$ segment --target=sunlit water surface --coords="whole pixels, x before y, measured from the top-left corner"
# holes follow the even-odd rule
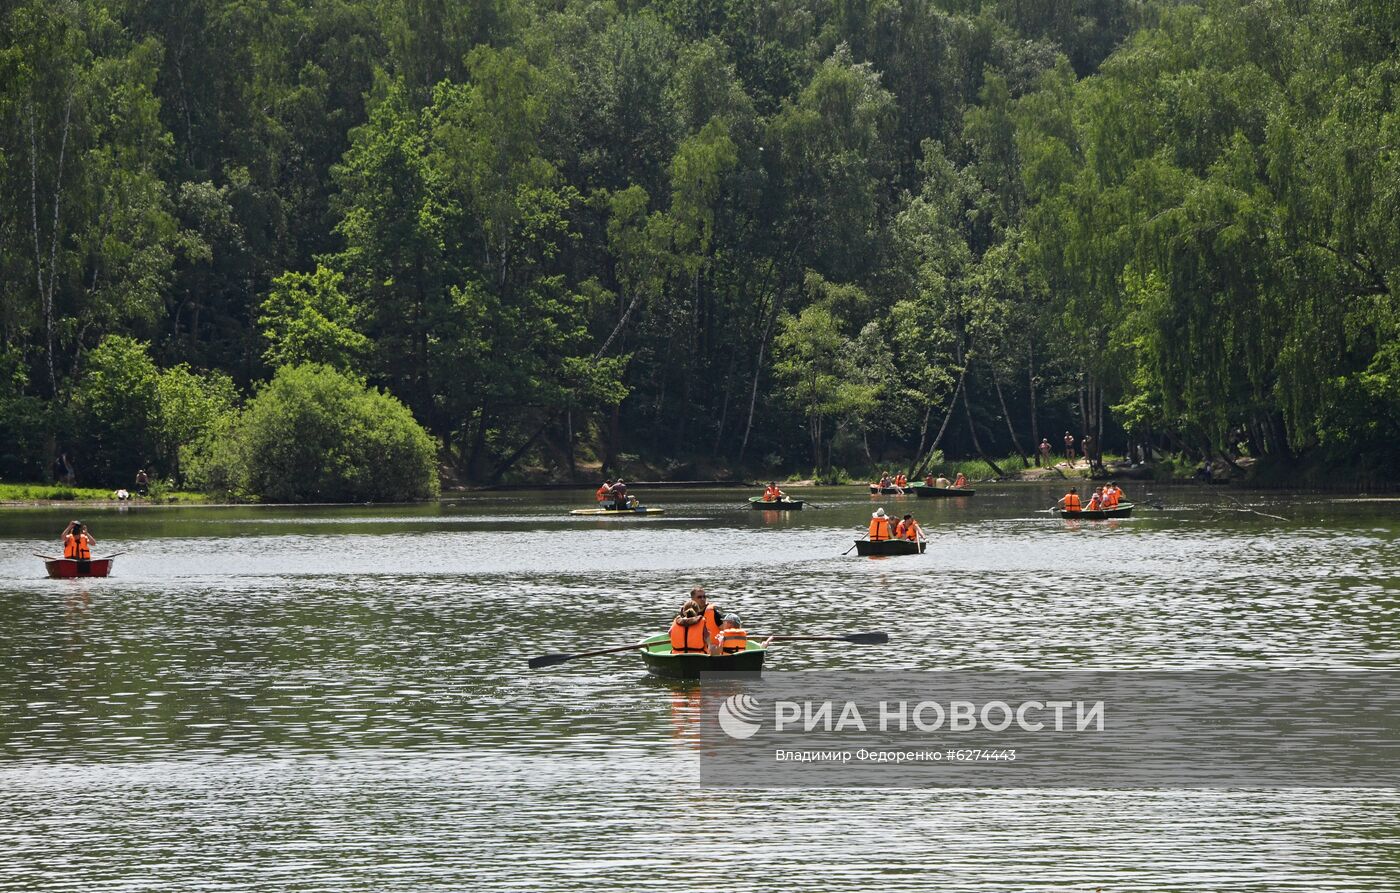
[[[621,645],[663,628],[691,585],[701,582],[752,631],[802,633],[887,630],[888,647],[775,646],[771,669],[1392,668],[1400,658],[1398,502],[1244,494],[1242,505],[1289,520],[1265,518],[1208,489],[1157,487],[1161,509],[1142,507],[1126,521],[1069,523],[1046,514],[1056,490],[1009,484],[960,500],[874,499],[852,488],[805,491],[814,506],[790,515],[749,511],[739,490],[643,493],[666,516],[601,520],[567,516],[585,492],[464,496],[416,507],[83,509],[104,553],[122,551],[113,578],[80,582],[47,580],[33,551],[49,552],[70,512],[18,508],[0,512],[0,891],[665,890],[898,891],[1095,890],[1400,890],[1400,796],[1392,791],[717,791],[698,787],[694,691],[647,678],[636,655],[611,655],[528,671],[529,655]],[[875,505],[916,513],[932,538],[928,555],[883,560],[842,555]]]

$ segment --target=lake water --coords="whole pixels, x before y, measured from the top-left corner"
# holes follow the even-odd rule
[[[787,514],[749,511],[738,490],[641,492],[667,515],[623,520],[568,517],[591,493],[490,494],[413,507],[81,509],[104,553],[123,551],[109,580],[49,581],[31,551],[50,552],[74,508],[0,511],[0,891],[434,891],[671,890],[889,891],[1400,890],[1400,794],[1392,790],[1050,791],[719,791],[698,787],[694,689],[648,678],[635,654],[610,655],[529,671],[528,656],[621,645],[662,630],[694,583],[756,632],[812,633],[887,630],[889,646],[777,645],[769,669],[969,669],[1394,668],[1400,660],[1400,502],[1230,493],[1280,521],[1245,512],[1218,490],[1157,486],[1153,510],[1138,483],[1127,488],[1139,511],[1123,522],[1065,522],[1044,513],[1061,491],[1035,485],[991,486],[964,500],[875,499],[853,487],[797,491],[820,507]],[[876,504],[917,514],[931,538],[928,555],[881,559],[842,556]]]

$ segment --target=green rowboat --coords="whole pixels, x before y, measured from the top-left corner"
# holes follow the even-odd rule
[[[721,672],[760,672],[763,664],[766,650],[753,639],[749,640],[745,651],[730,655],[715,656],[691,653],[672,653],[669,634],[660,634],[643,640],[641,654],[648,672],[660,677],[675,679],[697,679],[702,671]]]
[[[1092,511],[1086,510],[1075,512],[1066,511],[1062,509],[1057,510],[1061,517],[1068,519],[1083,519],[1096,520],[1129,517],[1135,504],[1129,503],[1123,503],[1113,509]]]

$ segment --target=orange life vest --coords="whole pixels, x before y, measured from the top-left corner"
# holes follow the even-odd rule
[[[1064,499],[1064,511],[1076,512],[1081,510],[1081,503],[1078,494],[1071,493],[1066,495]]]
[[[1098,511],[1103,509],[1104,507],[1099,496],[1095,495],[1090,500],[1086,508],[1087,511]]]
[[[779,501],[782,497],[782,493],[777,487],[770,487],[765,490],[764,497],[764,501]]]
[[[872,541],[881,541],[891,539],[891,523],[889,517],[876,517],[871,519],[868,532],[868,538]]]
[[[903,537],[910,541],[918,541],[918,526],[916,522],[912,520],[904,525]]]
[[[81,535],[67,534],[64,540],[64,558],[84,560],[91,560],[90,549],[86,537]]]
[[[702,653],[706,652],[704,631],[705,625],[703,621],[684,626],[677,621],[672,623],[669,633],[673,653]]]
[[[600,486],[596,492],[596,502],[602,502],[610,498],[610,489],[608,485],[605,484]]]
[[[894,482],[896,486],[902,488],[907,486],[907,478],[904,474],[900,474],[896,476],[896,477]]]
[[[703,624],[711,639],[717,637],[720,631],[720,625],[716,618],[716,606],[708,603],[702,616],[703,620]]]
[[[729,629],[721,629],[717,637],[721,652],[728,654],[745,650],[747,643],[747,632],[740,628],[731,628]]]

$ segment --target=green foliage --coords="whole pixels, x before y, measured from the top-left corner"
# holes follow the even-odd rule
[[[248,495],[273,502],[340,501],[397,501],[435,497],[439,489],[434,442],[399,401],[327,366],[283,366],[228,427],[204,442],[204,454],[192,459],[190,475],[206,490]]]
[[[109,335],[88,355],[85,374],[76,396],[82,446],[75,461],[85,466],[82,471],[84,479],[112,484],[129,481],[139,468],[151,465],[159,449],[161,420],[160,395],[160,374],[144,344],[126,336]]]
[[[341,289],[344,275],[319,265],[314,272],[307,274],[288,272],[273,281],[273,287],[262,305],[262,315],[258,320],[268,344],[262,358],[272,367],[310,363],[322,364],[347,372],[353,372],[361,366],[369,348],[369,340],[352,327],[356,314],[348,298]]]

